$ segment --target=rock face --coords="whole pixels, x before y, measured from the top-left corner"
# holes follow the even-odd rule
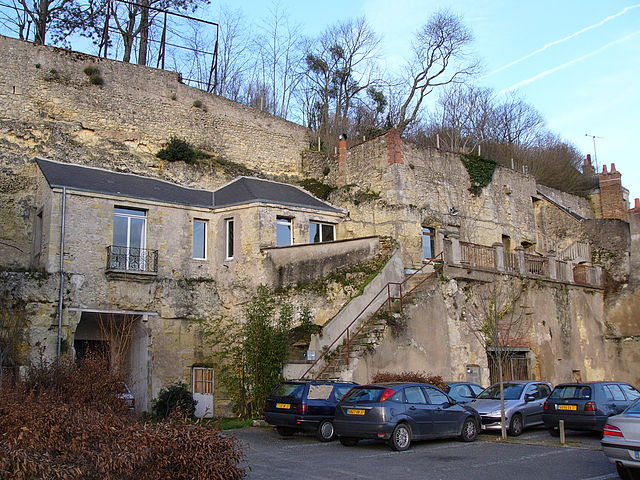
[[[5,307],[20,303],[28,318],[30,354],[54,355],[57,346],[59,288],[62,283],[63,310],[61,332],[65,349],[79,351],[105,339],[98,325],[106,318],[135,322],[125,362],[141,409],[145,409],[159,389],[177,380],[190,381],[193,367],[213,367],[202,319],[224,316],[240,321],[243,305],[260,283],[280,288],[279,298],[310,307],[318,324],[325,324],[369,282],[379,265],[380,251],[396,246],[405,267],[420,267],[424,260],[423,227],[432,230],[434,254],[455,242],[504,249],[504,263],[516,248],[526,248],[529,255],[561,255],[579,242],[590,242],[594,256],[583,261],[602,263],[608,272],[607,289],[588,289],[559,278],[535,282],[527,297],[531,323],[527,352],[531,375],[555,381],[570,380],[576,371],[592,381],[615,369],[618,378],[640,383],[638,291],[638,214],[625,219],[601,219],[602,207],[594,215],[589,200],[537,185],[531,176],[498,167],[489,186],[476,190],[458,154],[406,144],[394,131],[348,149],[342,145],[336,158],[309,151],[309,132],[303,127],[179,83],[177,74],[0,37],[0,268],[0,299]],[[310,176],[321,181],[331,203],[345,209],[341,214],[284,205],[230,206],[224,213],[80,191],[66,196],[65,247],[60,253],[62,191],[48,185],[34,161],[36,157],[158,178],[189,187],[214,190],[240,175],[297,180]],[[425,370],[452,380],[465,378],[467,367],[480,368],[482,381],[488,383],[488,357],[459,319],[469,290],[478,279],[461,268],[423,287],[406,310],[406,328],[388,331],[380,345],[359,362],[353,378],[366,382],[377,370]],[[156,273],[146,276],[107,272],[107,249],[113,239],[114,209],[117,205],[146,211],[146,244],[162,259]],[[194,164],[159,160],[155,155],[172,136],[183,139],[206,154]],[[192,259],[193,220],[208,221],[208,258]],[[311,223],[333,225],[338,241],[326,246],[307,245]],[[294,246],[276,249],[276,218],[289,220]],[[233,258],[225,258],[227,221],[233,219],[237,236]],[[215,383],[215,414],[224,413],[228,402]],[[83,69],[97,66],[105,84],[92,85]],[[376,265],[331,276],[337,266],[369,263]],[[491,282],[495,272],[483,272],[482,282]],[[602,204],[599,193],[592,204]]]

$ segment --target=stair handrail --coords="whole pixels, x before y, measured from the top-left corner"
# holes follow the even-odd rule
[[[305,376],[317,366],[319,362],[327,356],[331,351],[333,346],[347,334],[347,355],[348,353],[351,340],[349,338],[349,330],[356,322],[367,310],[379,296],[383,292],[387,291],[387,298],[372,315],[372,316],[379,312],[381,308],[388,304],[389,308],[392,300],[399,299],[401,300],[423,283],[435,273],[427,277],[403,296],[402,293],[402,284],[406,282],[421,271],[426,267],[433,264],[434,260],[438,259],[442,260],[444,252],[440,252],[437,256],[424,263],[422,267],[411,274],[401,282],[387,282],[376,294],[365,307],[364,306],[349,324],[317,358],[301,376],[300,379],[304,379]],[[390,285],[400,285],[400,297],[391,297]],[[328,364],[323,367],[316,377],[322,375],[328,366]],[[361,325],[352,338],[356,336],[361,330],[364,325]]]

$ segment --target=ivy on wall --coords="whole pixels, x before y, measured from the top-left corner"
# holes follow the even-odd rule
[[[496,167],[496,163],[494,160],[486,158],[474,153],[470,153],[466,154],[462,154],[461,159],[469,175],[471,182],[470,192],[476,196],[480,195],[482,189],[488,185],[491,181]]]

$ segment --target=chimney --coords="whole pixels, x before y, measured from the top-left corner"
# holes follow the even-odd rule
[[[629,213],[640,213],[640,198],[635,198],[635,204],[633,208],[629,210]]]
[[[583,162],[583,174],[588,175],[594,175],[595,173],[595,169],[592,164],[591,159],[591,155],[587,153],[586,157]]]
[[[343,187],[346,183],[346,170],[347,148],[347,136],[345,132],[339,136],[338,149],[338,184]]]
[[[602,213],[602,218],[606,218],[619,219],[625,221],[629,221],[627,201],[625,201],[621,179],[621,173],[617,171],[614,163],[611,163],[609,172],[606,164],[603,164],[602,171],[598,176],[600,195],[600,202]]]
[[[389,165],[397,163],[400,164],[404,164],[403,157],[403,142],[400,133],[397,129],[392,129],[387,132],[386,137],[388,156],[388,163]]]

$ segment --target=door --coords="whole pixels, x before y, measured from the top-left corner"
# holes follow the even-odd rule
[[[422,390],[419,386],[409,386],[404,389],[406,404],[406,414],[413,420],[414,432],[414,437],[420,437],[433,434],[432,406],[427,404],[427,400]]]
[[[450,399],[443,393],[434,388],[424,387],[429,400],[433,425],[433,433],[440,435],[449,435],[457,432],[461,423],[461,417],[466,416],[466,412],[462,410],[459,406],[454,406],[449,403]]]
[[[523,396],[523,401],[525,401],[523,408],[524,416],[524,427],[542,422],[542,418],[544,403],[550,392],[548,386],[541,384],[528,385]],[[531,395],[535,398],[531,401],[526,403],[527,396]]]
[[[146,236],[146,211],[131,208],[115,207],[114,216],[113,241],[113,254],[110,267],[123,270],[139,270],[144,271],[146,260],[145,256]]]
[[[193,367],[192,372],[192,386],[193,398],[197,402],[195,410],[195,416],[201,418],[212,418],[214,415],[213,392],[214,394],[214,371],[212,368],[198,367]]]
[[[629,405],[622,391],[618,385],[614,384],[610,384],[608,385],[604,385],[603,388],[605,394],[606,400],[606,411],[607,415],[615,415],[620,413]]]

